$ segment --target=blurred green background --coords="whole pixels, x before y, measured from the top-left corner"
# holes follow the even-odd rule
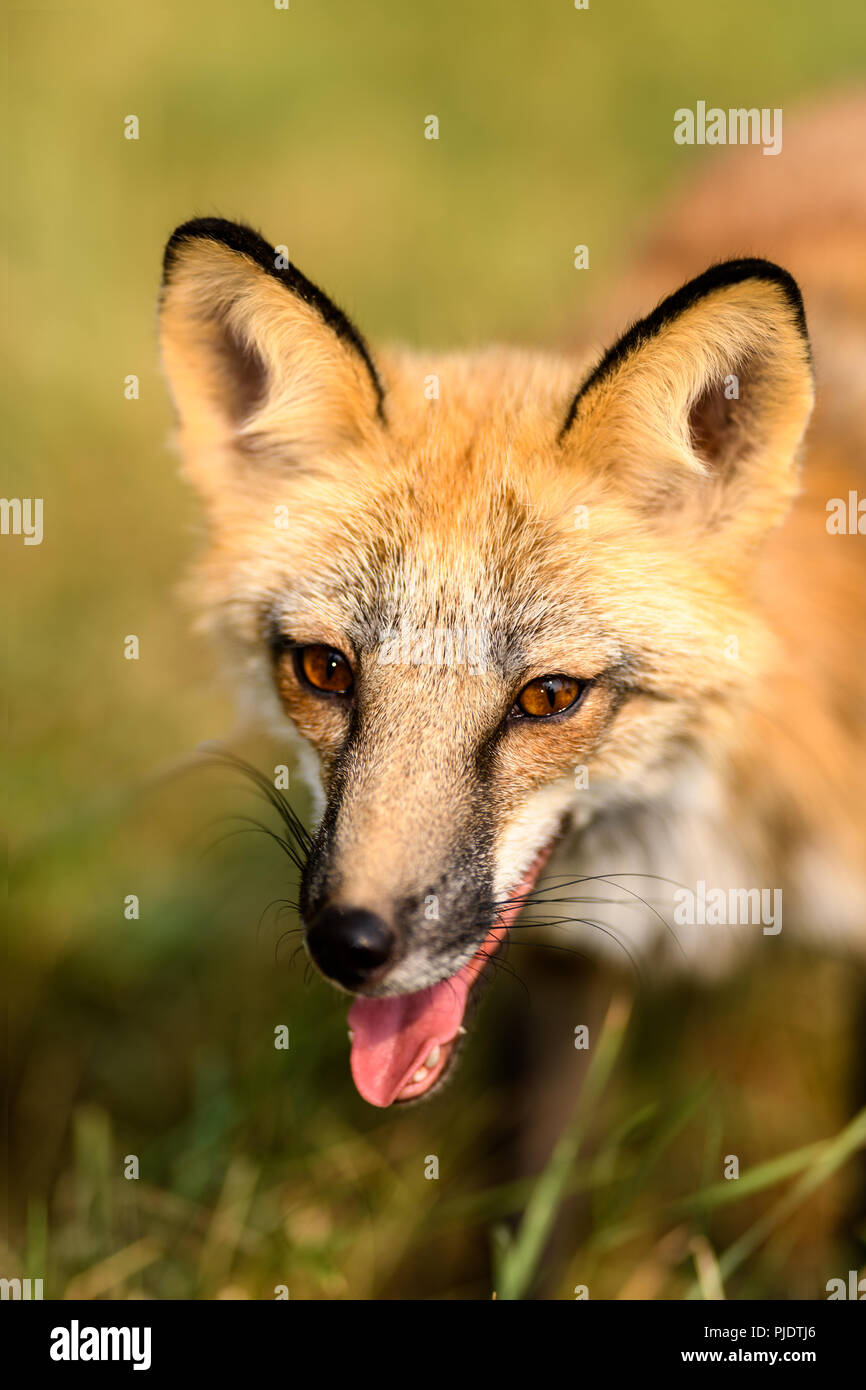
[[[270,1297],[281,1283],[297,1298],[491,1297],[492,1255],[527,1202],[506,1129],[520,1109],[503,1073],[537,1020],[548,975],[589,989],[597,1012],[619,983],[559,956],[512,952],[510,965],[529,976],[526,991],[500,971],[466,1061],[447,1093],[423,1108],[381,1114],[361,1103],[350,1082],[343,1002],[293,958],[297,917],[267,904],[296,894],[289,864],[262,835],[224,839],[234,814],[264,814],[243,782],[225,771],[185,770],[202,740],[223,739],[268,769],[288,753],[240,731],[208,649],[192,630],[177,589],[199,540],[198,508],[177,477],[170,408],[154,345],[160,250],[175,224],[199,214],[251,221],[348,310],[369,337],[448,347],[502,340],[552,345],[577,332],[582,314],[613,285],[641,223],[701,159],[672,143],[672,111],[703,97],[723,105],[785,107],[863,76],[866,14],[861,3],[696,6],[689,0],[600,3],[578,12],[566,0],[417,6],[297,0],[238,4],[19,7],[8,12],[8,359],[2,387],[8,430],[6,493],[45,498],[45,541],[39,548],[4,539],[9,700],[9,1194],[0,1273],[44,1277],[46,1296]],[[849,1114],[850,1043],[843,967],[790,954],[771,977],[751,971],[707,999],[679,990],[641,999],[607,1086],[580,1121],[589,1127],[554,1245],[525,1290],[563,1298],[580,1282],[596,1297],[683,1297],[740,1235],[771,1221],[729,1275],[729,1296],[822,1297],[826,1280],[850,1268],[852,1165],[774,1218],[775,1202]],[[761,1181],[719,1191],[723,1154],[734,1152]],[[591,246],[591,271],[573,270],[574,244]],[[273,1028],[290,1026],[290,1051],[274,1050]],[[139,635],[140,660],[124,661],[123,638]],[[126,1154],[140,1156],[141,1178],[123,1179]],[[423,139],[426,115],[439,116],[440,140]],[[124,898],[140,896],[140,920],[124,919]],[[424,1179],[425,1155],[439,1155],[440,1179]],[[140,399],[123,398],[127,374],[140,377]],[[128,114],[140,120],[138,141],[123,138]]]

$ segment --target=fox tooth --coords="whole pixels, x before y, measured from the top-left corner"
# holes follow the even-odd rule
[[[425,1080],[427,1075],[426,1069],[423,1067],[417,1070],[413,1075],[412,1079],[413,1083],[418,1083]]]
[[[354,1032],[350,1028],[347,1032],[348,1039],[351,1043],[354,1038]]]
[[[467,1035],[467,1029],[461,1024],[458,1028],[458,1035]]]
[[[440,1047],[437,1043],[431,1050],[424,1064],[425,1068],[429,1070],[433,1069],[439,1062],[441,1053]]]

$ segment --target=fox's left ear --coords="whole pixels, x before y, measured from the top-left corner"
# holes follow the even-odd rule
[[[166,246],[160,312],[160,338],[163,361],[181,421],[181,445],[189,472],[204,491],[220,483],[220,476],[241,455],[271,453],[285,463],[302,463],[358,443],[384,423],[383,390],[367,346],[348,318],[314,285],[252,229],[223,219],[207,218],[178,226]]]
[[[626,487],[637,505],[647,512],[699,513],[708,525],[756,535],[782,518],[797,486],[797,456],[813,403],[811,358],[801,295],[793,278],[776,265],[756,258],[718,264],[679,290],[637,323],[604,355],[572,401],[560,433],[560,443]]]

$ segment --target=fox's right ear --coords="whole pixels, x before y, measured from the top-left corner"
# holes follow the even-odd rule
[[[166,246],[160,312],[161,353],[180,419],[182,450],[193,479],[206,486],[203,470],[219,469],[233,453],[267,453],[286,461],[302,461],[359,443],[384,424],[383,390],[367,346],[350,321],[329,299],[250,228],[220,219],[199,219],[177,227]]]

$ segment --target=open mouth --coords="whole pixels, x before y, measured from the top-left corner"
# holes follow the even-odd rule
[[[489,930],[478,952],[455,975],[421,991],[388,998],[356,997],[348,1013],[351,1044],[351,1072],[360,1095],[369,1103],[383,1109],[396,1102],[415,1101],[429,1092],[446,1072],[463,1029],[463,1018],[471,991],[520,912],[538,876],[553,851],[558,835],[542,850],[510,897],[517,900],[497,917],[497,925]]]

